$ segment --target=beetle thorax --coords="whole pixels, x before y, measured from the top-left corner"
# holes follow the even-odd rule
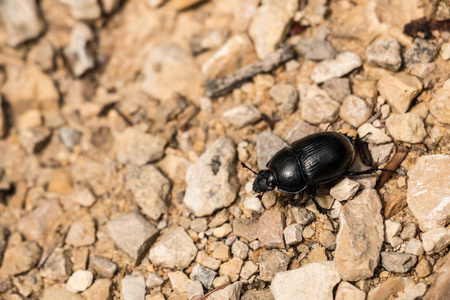
[[[260,193],[273,190],[277,185],[277,182],[275,177],[271,171],[269,170],[260,170],[258,173],[256,178],[253,184],[253,188],[254,192],[259,193]]]

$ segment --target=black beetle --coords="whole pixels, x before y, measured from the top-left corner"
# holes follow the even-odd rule
[[[309,194],[320,213],[326,214],[327,210],[321,207],[315,198],[316,186],[333,180],[342,176],[369,174],[375,171],[384,169],[378,168],[378,164],[365,171],[355,172],[348,171],[355,159],[355,149],[350,138],[343,134],[336,132],[323,132],[312,134],[294,142],[289,146],[282,149],[275,154],[266,165],[267,169],[261,170],[257,173],[252,170],[243,163],[242,166],[247,168],[257,175],[253,185],[254,192],[261,193],[272,190],[276,187],[283,192],[295,194],[302,193],[307,189]]]

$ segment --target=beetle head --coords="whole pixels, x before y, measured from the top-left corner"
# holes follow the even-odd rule
[[[253,184],[253,188],[254,192],[259,193],[264,193],[264,192],[273,190],[276,186],[277,184],[276,179],[272,172],[269,170],[260,170],[258,173],[256,178]]]

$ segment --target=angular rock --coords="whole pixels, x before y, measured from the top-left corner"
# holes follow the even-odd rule
[[[410,254],[401,253],[384,251],[385,252],[381,252],[381,262],[383,267],[388,271],[398,273],[405,273],[409,271],[417,262],[417,256]]]
[[[427,133],[425,130],[423,121],[417,114],[413,113],[406,113],[404,114],[395,114],[386,119],[386,126],[390,134],[394,139],[410,143],[419,143],[423,141],[427,135]]]
[[[200,157],[196,163],[189,167],[186,173],[186,178],[187,186],[185,196],[183,201],[187,208],[196,216],[204,216],[212,214],[216,210],[229,206],[235,199],[239,186],[236,174],[235,164],[236,154],[235,146],[231,140],[224,138],[213,142]]]
[[[93,219],[90,215],[83,216],[79,221],[73,223],[70,228],[66,237],[65,241],[66,243],[75,247],[79,247],[84,246],[91,245],[95,242],[96,238],[96,234],[95,223]]]
[[[90,259],[90,263],[92,267],[96,273],[97,277],[108,278],[112,278],[114,275],[117,269],[117,265],[107,258],[102,256],[95,255]]]
[[[418,221],[422,231],[427,231],[435,228],[442,227],[449,223],[450,219],[450,201],[448,196],[450,193],[450,169],[441,167],[450,165],[450,155],[437,154],[433,155],[423,156],[419,158],[416,164],[408,173],[409,176],[407,198],[408,206]]]
[[[121,280],[121,293],[123,300],[144,300],[145,298],[146,290],[144,277],[140,276],[127,276]]]
[[[160,137],[151,135],[144,132],[138,128],[129,127],[117,136],[116,141],[115,150],[118,161],[123,164],[134,164],[139,166],[158,160],[163,157],[166,141]]]
[[[155,273],[149,273],[147,277],[146,283],[146,287],[150,289],[160,286],[164,283],[164,279],[159,275]]]
[[[377,84],[377,89],[380,94],[397,112],[402,113],[407,112],[413,100],[419,95],[422,90],[423,86],[419,79],[413,75],[409,75],[405,73],[394,73],[396,74],[391,74],[381,77]]]
[[[343,102],[345,98],[351,94],[350,86],[350,82],[348,78],[333,78],[329,80],[328,80],[323,83],[322,87],[332,99],[341,103]]]
[[[204,292],[203,287],[201,283],[197,281],[194,281],[190,282],[187,288],[186,294],[190,300],[196,300],[201,298],[204,294]]]
[[[388,279],[384,282],[375,288],[374,288],[369,292],[367,296],[367,300],[386,299],[387,299],[396,294],[400,291],[404,289],[407,284],[407,278],[405,277],[394,277]]]
[[[108,221],[107,226],[110,235],[117,247],[136,260],[137,265],[147,252],[150,246],[155,240],[158,234],[158,231],[155,226],[146,220],[143,216],[138,213],[133,213],[118,217],[112,220]]]
[[[326,92],[315,85],[301,84],[298,86],[300,98],[300,102],[299,106],[302,118],[304,120],[311,124],[318,125],[322,123],[326,123],[335,121],[339,114],[340,105],[337,101],[332,100]]]
[[[340,77],[347,74],[358,67],[362,66],[363,62],[359,56],[353,53],[349,52],[345,52],[338,54],[336,58],[332,60],[328,60],[324,61],[317,65],[311,74],[311,78],[317,85],[333,78]]]
[[[445,82],[443,86],[433,98],[430,103],[430,111],[432,115],[442,123],[450,124],[450,79]]]
[[[40,273],[42,277],[52,280],[61,282],[65,282],[71,274],[73,265],[71,260],[69,251],[65,250],[61,248],[56,248],[48,258],[43,267]]]
[[[359,183],[348,178],[344,178],[344,179],[334,186],[330,191],[330,195],[335,199],[339,201],[343,201],[351,199],[356,193],[358,190],[360,185]]]
[[[171,183],[157,168],[152,165],[136,166],[131,165],[126,167],[126,180],[127,186],[132,192],[136,202],[144,214],[154,220],[158,220],[162,214],[167,213],[168,209],[166,203],[171,187]]]
[[[359,289],[353,285],[345,281],[342,281],[339,285],[337,290],[336,292],[336,296],[335,300],[344,300],[348,299],[361,300],[365,300],[366,296],[365,292]]]
[[[443,263],[436,273],[436,278],[423,298],[423,300],[444,299],[449,295],[450,291],[450,286],[448,283],[450,280],[450,256],[448,253],[443,259]]]
[[[410,239],[407,243],[405,249],[405,253],[412,254],[416,256],[420,256],[424,254],[424,250],[421,241],[417,239]],[[449,243],[450,245],[450,242]]]
[[[400,235],[400,239],[401,238],[404,240],[408,240],[412,239],[416,237],[418,228],[416,224],[417,223],[412,222],[405,225]]]
[[[226,111],[223,114],[223,118],[232,124],[235,128],[239,129],[252,124],[256,122],[261,119],[261,114],[259,110],[255,106],[251,105],[241,105]]]
[[[296,44],[295,45],[295,49],[298,54],[308,60],[320,61],[325,60],[329,60],[334,59],[335,55],[336,55],[336,51],[330,42],[324,40],[318,39],[313,39],[311,40],[303,40]]]
[[[72,149],[80,143],[82,135],[82,132],[79,131],[72,128],[66,127],[65,127],[58,130],[58,136],[61,141],[68,149]]]
[[[288,144],[276,135],[268,131],[260,133],[256,138],[256,153],[258,165],[258,169],[265,169],[268,162],[274,154],[287,145]]]
[[[374,144],[369,144],[369,149],[372,156],[373,161],[376,161],[381,164],[388,162],[390,156],[394,149],[394,143],[389,143],[387,144],[378,145]]]
[[[82,294],[85,299],[88,300],[110,300],[112,296],[111,288],[112,286],[112,281],[109,279],[96,279],[94,283]]]
[[[253,195],[249,197],[247,197],[244,201],[244,207],[248,210],[253,211],[258,213],[262,213],[264,210],[264,208],[261,202],[257,196],[258,195]]]
[[[381,248],[384,238],[384,231],[382,217],[380,213],[381,207],[381,203],[376,190],[368,189],[363,191],[346,204],[343,208],[339,216],[341,227],[337,236],[337,246],[335,252],[335,258],[336,268],[342,278],[348,281],[355,281],[366,278],[372,277],[375,268],[378,264]]]
[[[404,62],[406,66],[410,69],[414,67],[415,65],[423,63],[427,63],[433,61],[437,55],[439,51],[439,47],[435,44],[429,41],[420,38],[416,38],[411,48],[407,50],[404,54]]]
[[[234,219],[232,224],[233,230],[233,234],[237,236],[237,237],[241,237],[249,241],[249,242],[253,242],[257,237],[258,228],[260,223],[256,220],[238,218],[240,219]]]
[[[78,270],[71,275],[67,281],[66,286],[67,290],[73,293],[77,293],[85,291],[92,284],[93,280],[93,274],[91,271],[85,270]]]
[[[319,240],[320,244],[324,246],[326,249],[330,250],[334,250],[336,246],[336,235],[334,234],[329,230],[321,230],[319,234]]]
[[[399,234],[402,228],[400,222],[396,221],[386,220],[385,223],[385,238],[387,242],[392,244],[392,239]]]
[[[176,292],[181,293],[185,293],[190,282],[192,282],[187,276],[187,275],[180,271],[175,271],[177,272],[171,272],[167,274],[173,290]]]
[[[96,0],[58,0],[61,2],[69,6],[71,11],[72,16],[77,19],[87,21],[92,21],[97,19],[101,17],[101,8]]]
[[[212,56],[218,58],[215,60],[221,67],[226,66],[235,67],[240,65],[232,65],[239,62],[229,54],[242,55],[238,58],[244,59],[248,59],[249,53],[236,53],[235,46],[245,46],[246,50],[251,50],[254,53],[253,46],[249,40],[247,35],[243,34],[238,34],[229,39],[230,32],[229,28],[211,28],[201,32],[193,36],[190,41],[190,46],[191,52],[195,55],[200,54],[207,50],[222,47],[225,53],[223,53],[219,50]],[[225,64],[220,62],[221,58],[225,60]],[[243,54],[248,57],[242,57]],[[250,49],[246,48],[250,46]],[[246,43],[250,42],[250,44]]]
[[[77,23],[72,30],[69,44],[63,48],[63,53],[67,63],[71,71],[75,76],[80,77],[88,71],[94,68],[96,64],[95,59],[95,53],[92,44],[94,40],[94,34],[90,27],[83,23]],[[93,0],[91,1],[97,2]]]
[[[283,253],[277,250],[262,250],[260,254],[259,253],[259,258],[258,262],[260,270],[260,280],[271,282],[274,278],[274,276],[280,272],[286,271],[288,267],[290,261],[290,257]]]
[[[415,270],[417,275],[419,278],[423,278],[431,274],[433,270],[433,266],[426,258],[422,258],[416,266]]]
[[[270,89],[270,94],[271,98],[275,100],[280,109],[281,113],[289,114],[294,112],[296,108],[298,101],[298,92],[293,85],[285,84],[277,84]]]
[[[20,131],[20,142],[22,146],[27,152],[29,154],[36,154],[42,151],[46,147],[49,142],[51,138],[52,132],[48,128],[44,127],[35,127],[37,128],[26,129]]]
[[[223,276],[224,275],[228,276],[231,279],[232,283],[233,281],[237,281],[239,279],[239,275],[243,264],[243,260],[237,257],[234,257],[229,261],[221,265],[219,270],[219,274]]]
[[[368,120],[372,114],[372,111],[369,104],[364,100],[356,96],[350,95],[344,100],[340,108],[339,114],[342,119],[353,126],[358,127]]]
[[[41,256],[42,251],[38,244],[34,241],[25,241],[19,243],[16,245],[7,248],[4,255],[2,267],[11,275],[17,275],[28,271],[36,266]]]
[[[282,300],[298,299],[300,294],[303,300],[315,299],[332,300],[333,298],[333,289],[341,280],[334,264],[334,262],[329,261],[325,262],[312,263],[297,269],[278,273],[273,280],[270,288],[275,299]]]
[[[285,246],[283,236],[283,232],[285,225],[285,219],[283,213],[278,211],[268,210],[263,214],[259,220],[259,223],[257,236],[261,243],[262,247],[271,248],[284,248]]]
[[[295,245],[300,243],[303,239],[302,233],[303,227],[299,224],[293,224],[291,225],[286,227],[283,232],[285,241],[287,245]]]
[[[196,264],[192,270],[191,275],[190,275],[192,279],[201,283],[205,289],[209,290],[212,289],[213,285],[214,278],[217,276],[217,272],[214,271],[210,269],[199,264]]]
[[[358,135],[361,137],[365,136],[364,141],[371,143],[379,144],[383,144],[387,143],[391,141],[391,139],[385,132],[369,123],[366,123],[359,126],[358,131]]]
[[[450,229],[442,227],[438,228],[434,228],[422,234],[423,247],[425,251],[429,254],[437,253],[445,249],[450,245]]]
[[[191,237],[186,233],[184,229],[180,227],[170,228],[164,232],[158,241],[154,244],[150,250],[149,258],[153,264],[168,268],[185,269],[193,261],[198,251]]]
[[[242,282],[238,281],[228,286],[223,289],[219,290],[208,296],[208,300],[239,300],[243,284]]]
[[[291,208],[291,211],[293,215],[296,222],[303,226],[306,226],[312,223],[315,219],[315,214],[303,207],[299,207],[295,206]]]
[[[247,280],[252,276],[258,272],[258,266],[252,262],[250,261],[246,261],[243,266],[241,270],[240,277],[246,280]]]
[[[235,241],[232,246],[232,253],[234,257],[238,257],[244,260],[246,259],[248,254],[249,248],[246,244],[240,241]]]
[[[230,250],[229,246],[222,243],[218,243],[215,247],[211,255],[212,255],[212,257],[219,260],[223,262],[228,261],[230,258]]]
[[[302,138],[311,134],[319,132],[319,128],[311,125],[308,123],[302,120],[297,120],[292,126],[287,134],[286,133],[285,140],[289,143],[291,143]]]
[[[257,55],[260,59],[264,58],[275,50],[277,45],[281,42],[287,32],[288,27],[293,16],[293,13],[280,6],[275,2],[269,2],[269,1],[260,6],[259,6],[254,15],[249,28],[248,32],[253,41]],[[271,26],[266,26],[267,24],[271,24]]]
[[[44,32],[46,26],[40,14],[38,4],[32,0],[6,0],[0,2],[0,12],[5,23],[8,37],[7,41],[8,45],[15,47],[26,41],[36,38]]]
[[[385,69],[395,72],[399,70],[401,66],[402,62],[401,51],[401,46],[396,39],[390,39],[386,40],[377,40],[368,47],[366,51],[366,55],[368,60]]]

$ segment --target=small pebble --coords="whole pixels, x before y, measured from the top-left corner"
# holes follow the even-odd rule
[[[66,285],[67,290],[73,293],[77,293],[85,291],[92,284],[93,280],[93,274],[91,271],[85,270],[78,270],[73,273],[68,279]]]
[[[239,129],[252,124],[259,120],[261,118],[261,114],[259,110],[255,106],[251,105],[241,105],[226,111],[223,114],[223,118],[232,124],[235,128]]]
[[[131,275],[124,277],[121,282],[121,293],[123,300],[143,300],[145,299],[146,289],[144,277],[140,276],[129,276]]]
[[[284,238],[285,240],[287,245],[295,245],[300,243],[303,239],[302,233],[303,227],[299,224],[295,224],[288,226],[283,230]]]
[[[411,254],[407,254],[394,252],[383,251],[385,252],[381,252],[381,263],[383,267],[388,271],[398,273],[405,273],[409,271],[413,267],[414,267],[417,262],[417,256]]]
[[[333,187],[330,191],[330,195],[335,199],[341,201],[349,200],[350,199],[355,195],[358,190],[360,185],[359,183],[348,178],[345,178]]]
[[[377,40],[368,47],[366,51],[366,55],[369,61],[374,63],[381,67],[394,72],[398,71],[401,66],[402,62],[401,51],[401,47],[398,41],[394,39],[387,40]]]
[[[437,55],[439,51],[439,47],[435,44],[427,40],[420,38],[416,38],[412,46],[405,52],[403,57],[405,65],[410,69],[419,64],[427,63],[433,61]]]
[[[257,234],[260,241],[263,247],[272,248],[284,248],[285,246],[283,232],[285,225],[285,220],[284,216],[281,212],[277,211],[268,210],[263,214],[259,220],[258,232]]]
[[[361,66],[363,62],[359,56],[353,53],[349,52],[344,52],[337,55],[335,59],[329,60],[324,61],[317,65],[311,74],[311,79],[317,84],[322,83],[328,80],[333,78],[340,77],[347,74],[353,70]]]
[[[423,141],[427,135],[427,133],[425,130],[423,121],[417,114],[413,113],[407,113],[403,114],[398,114],[392,115],[386,119],[386,124],[388,131],[394,139],[410,143],[419,143]]]

